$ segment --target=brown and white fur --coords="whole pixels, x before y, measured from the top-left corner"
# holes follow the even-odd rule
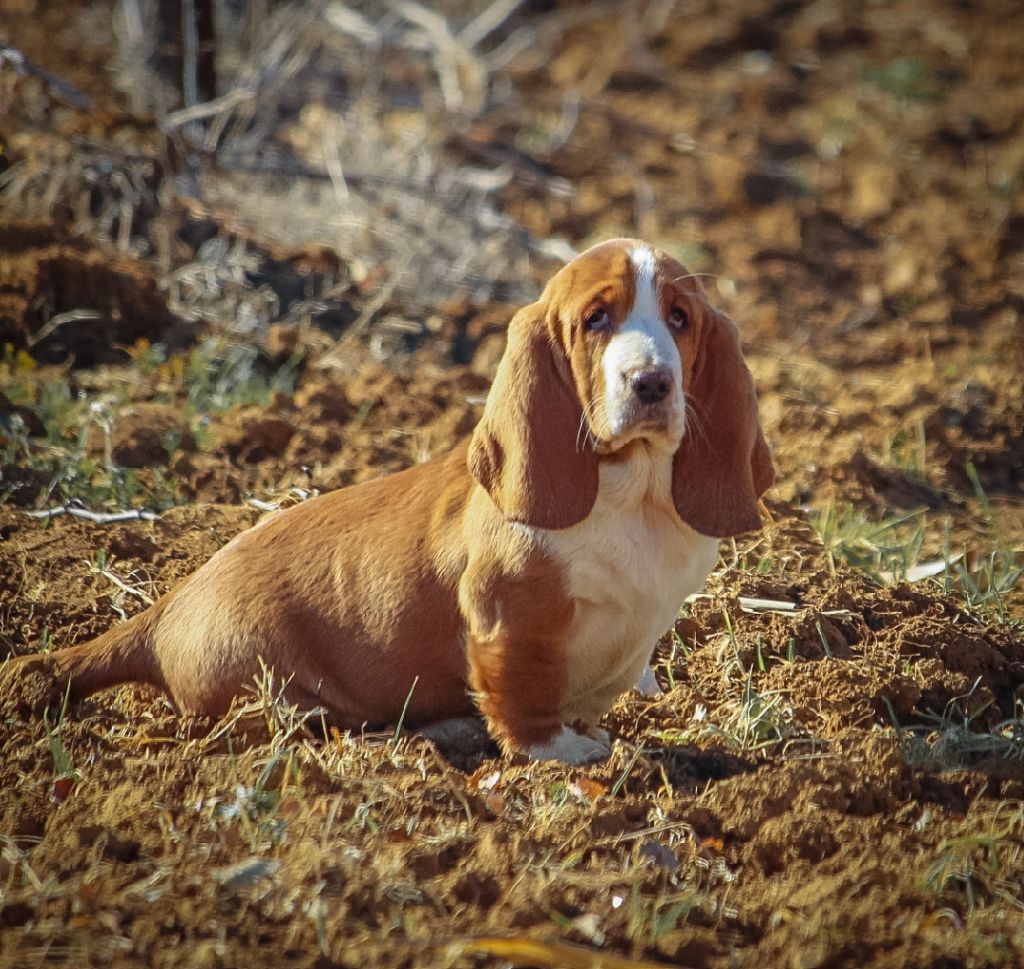
[[[252,681],[262,661],[288,682],[284,695],[302,708],[322,707],[330,721],[347,727],[395,722],[408,699],[405,723],[418,726],[479,711],[502,748],[576,764],[606,756],[610,742],[597,723],[617,697],[638,682],[650,691],[658,686],[646,665],[657,638],[671,625],[684,598],[700,589],[717,558],[717,538],[759,528],[758,498],[772,482],[772,463],[758,424],[755,392],[732,324],[709,304],[696,278],[671,257],[637,240],[611,240],[579,255],[552,278],[538,301],[516,313],[482,419],[469,440],[438,459],[386,478],[327,494],[272,516],[238,536],[151,608],[87,644],[8,662],[2,670],[3,691],[15,690],[19,676],[40,673],[78,695],[134,679],[166,690],[182,711],[221,714]]]

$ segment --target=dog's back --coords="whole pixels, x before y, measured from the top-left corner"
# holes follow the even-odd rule
[[[15,658],[2,667],[3,694],[12,704],[38,708],[69,689],[76,698],[125,682],[146,682],[168,693],[183,712],[220,714],[261,675],[263,663],[284,684],[284,697],[304,709],[323,706],[331,722],[346,726],[395,721],[408,700],[407,722],[416,723],[469,712],[463,625],[458,614],[457,585],[464,562],[460,528],[471,481],[465,473],[465,446],[439,459],[394,475],[333,492],[275,514],[237,536],[153,606],[87,643],[49,653]],[[434,514],[440,491],[455,517]],[[415,641],[415,650],[398,647]]]

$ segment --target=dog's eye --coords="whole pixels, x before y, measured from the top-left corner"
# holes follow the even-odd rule
[[[587,331],[594,332],[598,332],[607,329],[611,323],[611,318],[607,310],[601,308],[597,308],[590,312],[584,320],[584,327]]]
[[[679,307],[673,307],[669,312],[668,319],[671,326],[678,331],[682,331],[688,328],[690,324],[690,319],[688,313],[683,309]]]

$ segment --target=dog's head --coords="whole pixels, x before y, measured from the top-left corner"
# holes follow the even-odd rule
[[[713,536],[734,535],[760,526],[757,501],[773,480],[772,462],[759,425],[753,380],[742,359],[736,327],[709,303],[697,278],[665,253],[636,239],[603,242],[576,257],[552,278],[538,301],[519,311],[510,323],[506,349],[469,451],[469,469],[508,519],[546,528],[566,528],[587,517],[597,497],[599,462],[638,444],[673,455],[673,498],[680,517],[699,532]]]

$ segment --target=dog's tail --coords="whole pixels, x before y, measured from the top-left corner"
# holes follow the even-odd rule
[[[0,706],[20,713],[39,712],[67,695],[76,698],[126,682],[145,682],[167,691],[167,686],[153,649],[152,632],[161,608],[159,603],[87,643],[46,653],[31,654],[10,659],[0,665]]]

